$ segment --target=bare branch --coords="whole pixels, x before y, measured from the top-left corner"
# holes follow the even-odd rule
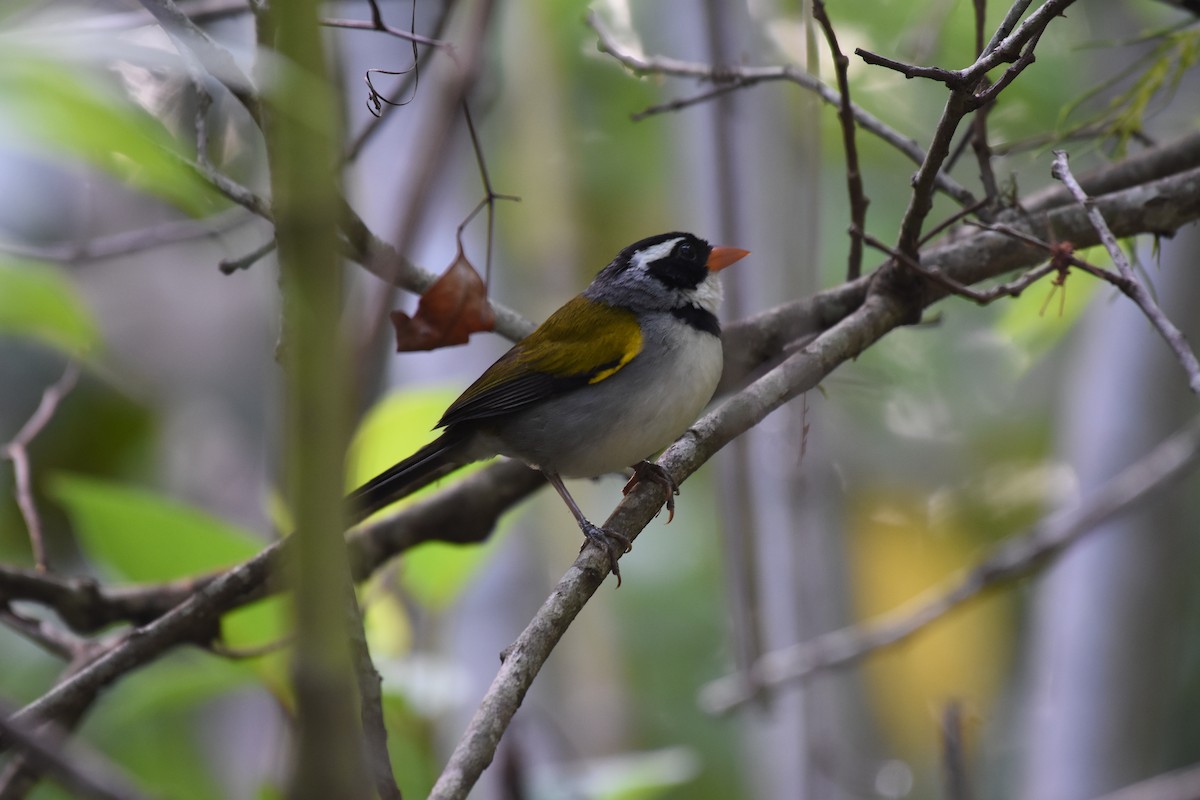
[[[948,800],[971,800],[972,794],[967,769],[968,757],[967,750],[967,739],[964,729],[962,702],[953,699],[946,702],[941,715],[940,726],[944,796]]]
[[[500,462],[458,481],[428,499],[361,526],[350,534],[352,568],[360,581],[394,555],[423,541],[449,537],[458,543],[484,540],[499,514],[543,484],[538,474],[515,462]],[[64,578],[0,565],[0,597],[33,601],[53,608],[74,631],[93,631],[120,621],[147,624],[216,579],[211,575],[146,586],[106,588],[87,578]],[[746,378],[790,353],[793,343],[836,325],[864,303],[871,282],[868,276],[783,305],[726,327],[723,337],[727,361],[720,391],[724,394],[745,384]],[[1098,236],[1079,207],[1070,206],[1024,217],[1004,231],[992,228],[927,249],[920,260],[925,270],[936,270],[960,284],[972,284],[1044,262],[1048,245],[1036,238],[1014,244],[1012,232],[1031,232],[1073,241],[1080,248],[1096,243]],[[1094,199],[1120,237],[1147,232],[1166,233],[1200,217],[1200,169],[1193,169]],[[944,288],[929,286],[923,299],[928,305],[951,293]],[[227,609],[264,595],[266,586],[259,586]],[[1100,172],[1095,180],[1107,182],[1109,172]],[[375,238],[371,247],[387,247]],[[1109,168],[1120,173],[1121,164]]]
[[[1017,580],[1035,570],[1105,522],[1136,507],[1191,471],[1200,459],[1200,416],[1097,489],[1081,506],[1052,515],[1019,536],[1010,537],[970,569],[891,612],[864,623],[844,628],[763,656],[748,675],[731,675],[710,683],[701,691],[700,704],[711,713],[725,713],[749,701],[757,691],[802,680],[816,672],[853,663],[878,650],[902,642],[986,590]]]
[[[814,0],[812,10],[813,16],[823,30],[833,58],[840,97],[839,117],[846,160],[846,173],[851,217],[847,280],[853,280],[861,274],[863,249],[862,235],[866,228],[865,220],[869,202],[864,193],[861,170],[859,163],[854,114],[849,92],[848,67],[849,60],[841,50],[834,30],[822,0]]]
[[[95,647],[90,641],[77,636],[45,621],[23,616],[8,608],[0,606],[0,623],[22,635],[48,652],[67,660],[83,657]]]
[[[855,52],[865,63],[886,68],[902,74],[906,79],[925,78],[943,83],[952,90],[961,90],[964,85],[964,78],[962,72],[938,67],[929,67],[909,64],[895,60],[862,48],[856,48]]]
[[[597,35],[599,49],[639,75],[654,74],[693,78],[714,83],[718,86],[749,87],[763,82],[788,81],[815,93],[830,106],[841,107],[841,96],[837,91],[795,66],[755,67],[744,65],[717,66],[662,57],[647,57],[632,53],[622,47],[595,12],[590,12],[586,20]],[[927,156],[916,141],[899,133],[859,106],[851,102],[850,108],[858,125],[886,142],[915,163],[922,164]],[[939,174],[936,179],[937,188],[953,198],[961,205],[972,205],[975,201],[972,193],[948,175]],[[708,99],[721,93],[714,91],[694,100]]]
[[[420,52],[412,68],[405,73],[405,78],[389,96],[381,97],[383,101],[378,114],[372,114],[370,119],[353,139],[344,154],[344,161],[349,162],[356,160],[368,144],[380,130],[393,111],[402,104],[401,98],[416,90],[416,84],[419,74],[436,49],[431,47]],[[449,20],[452,11],[456,4],[454,0],[447,0],[438,6],[440,10],[439,16],[433,26],[431,40],[440,40]],[[377,5],[373,5],[373,19],[376,15]]]
[[[110,647],[100,656],[59,683],[49,691],[14,715],[12,719],[24,723],[52,720],[71,716],[91,703],[98,692],[131,671],[151,661],[173,646],[188,641],[205,641],[214,638],[220,612],[231,606],[238,597],[262,589],[282,546],[281,542],[268,547],[250,560],[225,572],[199,588],[169,612]],[[0,740],[0,750],[7,748],[8,741]]]
[[[63,735],[54,729],[38,730],[9,718],[7,709],[0,711],[0,737],[15,744],[24,754],[29,768],[50,775],[75,796],[97,800],[136,800],[147,797],[134,787],[127,777],[122,774],[109,762],[97,753],[76,743],[67,743]]]
[[[728,442],[762,420],[769,412],[814,386],[838,364],[858,354],[903,320],[904,307],[882,294],[870,294],[860,308],[811,343],[706,415],[658,459],[679,484]],[[502,665],[430,796],[442,800],[464,798],[493,757],[500,738],[551,651],[609,571],[609,557],[590,545],[584,549],[514,644],[505,651]],[[665,497],[663,488],[645,481],[622,501],[603,526],[634,539],[660,508]]]
[[[35,245],[13,242],[0,242],[0,252],[33,259],[65,263],[76,263],[108,259],[202,238],[215,237],[244,225],[253,218],[241,208],[233,208],[214,215],[198,219],[181,219],[143,228],[99,236],[81,241],[66,242],[59,244]]]
[[[360,697],[360,718],[363,731],[364,749],[373,784],[380,800],[402,800],[401,790],[396,782],[387,746],[388,734],[385,722],[383,706],[382,679],[372,660],[364,626],[363,615],[353,585],[349,585],[346,600],[347,624],[355,673]]]
[[[390,26],[380,20],[363,20],[327,18],[321,20],[320,24],[325,27],[382,32],[414,43],[431,47],[448,47],[448,42],[423,36],[419,34]]]
[[[1064,523],[1056,518],[1046,534],[1041,527],[1026,537],[1014,540],[941,596],[895,623],[862,633],[854,628],[827,644],[826,636],[816,639],[821,667],[827,659],[840,664],[911,634],[994,582],[1024,573],[1097,524],[1186,471],[1200,455],[1200,419],[1193,428],[1160,446],[1154,453],[1111,482],[1097,500]],[[840,362],[857,354],[894,327],[908,322],[908,300],[891,295],[888,285],[873,280],[862,306],[697,422],[688,433],[665,452],[659,462],[680,482],[732,438],[754,425],[782,403],[813,387]],[[504,662],[430,796],[444,800],[464,798],[493,757],[500,738],[546,658],[610,569],[607,558],[592,547],[584,550],[513,645],[505,651]],[[656,488],[632,492],[604,525],[633,540],[664,499]],[[741,702],[751,686],[763,686],[776,672],[761,674],[773,656],[766,656],[749,680],[738,678],[725,692],[737,691],[736,702]],[[805,650],[796,668],[809,675],[815,656]],[[1190,199],[1191,213],[1200,214],[1200,195]],[[791,671],[779,671],[779,682],[794,679]],[[1200,180],[1200,174],[1188,176],[1189,181]]]
[[[945,83],[951,90],[930,142],[928,151],[913,180],[913,190],[900,227],[896,249],[910,259],[917,260],[922,226],[931,209],[937,176],[942,172],[950,151],[953,136],[965,115],[992,101],[1033,60],[1033,49],[1041,34],[1052,19],[1062,13],[1075,0],[1048,0],[1013,32],[984,53],[969,68],[959,71],[907,66],[870,54],[864,56],[886,66],[904,71],[907,77],[930,77]],[[991,68],[1005,62],[1016,62],[996,84],[977,96],[977,90]]]
[[[1193,800],[1200,795],[1200,765],[1193,765],[1188,767],[1159,775],[1122,788],[1109,794],[1104,795],[1096,800]]]
[[[992,162],[992,154],[988,139],[987,117],[991,108],[991,104],[983,104],[973,120],[972,129],[968,138],[976,157],[981,181],[989,209],[998,205],[998,188]],[[981,56],[986,49],[983,39],[985,29],[987,4],[985,0],[974,0],[975,20],[976,53]]]
[[[1093,196],[1104,195],[1154,181],[1172,174],[1177,174],[1200,166],[1200,130],[1183,135],[1177,139],[1130,156],[1119,162],[1079,177],[1079,182],[1086,193]],[[1021,201],[1020,207],[1023,213],[1033,213],[1076,202],[1066,187],[1058,184],[1051,184]]]
[[[14,468],[15,496],[29,535],[36,565],[39,570],[47,570],[47,563],[41,522],[33,496],[32,479],[27,447],[50,421],[62,400],[73,388],[79,376],[79,364],[71,360],[58,380],[44,391],[41,399],[34,412],[10,442],[2,448],[4,456],[12,461]]]
[[[277,246],[277,240],[273,237],[242,256],[222,259],[218,265],[219,270],[224,274],[228,275],[238,271],[250,268],[254,264],[275,250]]]
[[[1137,277],[1118,241],[1092,199],[1087,195],[1071,173],[1065,151],[1056,151],[1052,173],[1055,178],[1063,182],[1085,211],[1089,220],[1109,254],[1126,284],[1123,290],[1138,306],[1175,354],[1187,376],[1190,387],[1194,393],[1200,394],[1200,365],[1182,333],[1167,317]]]
[[[939,269],[925,267],[870,235],[864,235],[864,240],[872,247],[888,254],[894,261],[907,267],[923,277],[934,282],[952,294],[966,298],[982,306],[1003,298],[1014,298],[1019,296],[1026,288],[1061,267],[1052,261],[1025,273],[1017,278],[986,290],[977,290],[946,275]]]
[[[171,0],[142,0],[142,4],[158,21],[163,28],[176,42],[182,53],[188,51],[195,56],[204,70],[230,91],[245,108],[256,125],[262,127],[262,113],[260,101],[252,83],[227,50],[219,45],[182,10]]]

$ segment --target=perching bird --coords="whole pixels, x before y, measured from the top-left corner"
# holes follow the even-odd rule
[[[516,458],[541,471],[567,504],[585,537],[607,551],[613,573],[619,577],[617,557],[631,547],[628,538],[590,523],[565,487],[562,479],[590,477],[634,468],[626,493],[640,480],[651,480],[667,487],[667,509],[673,517],[676,483],[664,469],[646,460],[680,436],[696,419],[714,393],[724,364],[717,312],[722,295],[717,273],[749,253],[733,247],[714,247],[690,233],[672,232],[646,238],[623,249],[579,296],[574,297],[494,363],[450,405],[435,427],[445,428],[439,438],[358,488],[348,498],[355,522],[464,465],[499,454]]]

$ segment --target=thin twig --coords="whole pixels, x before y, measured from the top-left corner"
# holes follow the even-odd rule
[[[676,475],[680,458],[690,465],[709,458],[712,452],[794,392],[816,383],[842,360],[863,349],[897,323],[897,313],[877,298],[860,307],[866,279],[853,283],[853,291],[840,289],[828,291],[828,307],[821,312],[815,299],[800,303],[826,326],[857,306],[861,309],[754,384],[754,390],[737,396],[700,423],[674,448],[666,462]],[[267,591],[270,559],[279,555],[273,548],[247,564],[190,586],[181,585],[170,597],[185,598],[183,606],[141,630],[103,658],[32,704],[26,714],[59,714],[179,642],[204,636],[215,616]],[[361,578],[396,553],[420,541],[452,532],[474,542],[485,536],[498,513],[542,483],[537,474],[518,464],[500,462],[397,514],[356,531],[351,542],[355,574]],[[1192,170],[1098,199],[1124,236],[1141,230],[1165,231],[1200,216],[1200,171]],[[1015,247],[1000,234],[987,232],[931,250],[922,260],[964,280],[977,281],[1033,262],[1036,248]],[[1081,211],[1072,206],[1026,222],[1034,229],[1060,228],[1081,245],[1097,238]],[[652,517],[657,499],[641,497],[655,490],[651,487],[630,494],[618,518],[631,522]],[[42,596],[82,607],[72,617],[89,620],[89,591],[56,584]],[[579,563],[598,581],[608,561],[588,549]],[[129,597],[138,614],[154,614],[153,597]],[[782,347],[792,339],[785,328],[773,329],[765,340]],[[790,325],[782,308],[759,324]],[[19,576],[28,590],[38,588],[32,574]],[[758,343],[752,348],[765,360],[773,350]],[[1148,198],[1155,198],[1163,208],[1148,209]],[[5,592],[20,597],[6,580]],[[562,601],[573,604],[574,588]],[[479,504],[488,503],[486,514]]]
[[[274,215],[269,202],[264,198],[217,169],[205,160],[190,160],[174,154],[184,166],[189,168],[199,177],[228,199],[267,221],[274,222]]]
[[[190,52],[197,59],[203,70],[213,77],[239,100],[257,126],[262,127],[262,112],[260,100],[248,76],[242,71],[229,51],[219,45],[172,0],[141,0],[142,4],[155,18],[166,32],[174,40],[181,55]]]
[[[965,727],[963,717],[963,704],[958,699],[951,699],[945,705],[942,712],[940,723],[944,796],[947,800],[971,800],[972,794],[967,769],[967,747]]]
[[[447,42],[390,26],[381,21],[376,21],[330,18],[324,18],[319,22],[324,27],[381,32],[417,44],[438,48],[448,46]]]
[[[95,646],[91,641],[78,636],[46,621],[23,616],[8,608],[0,607],[0,623],[23,636],[46,651],[65,660],[79,658],[92,651]]]
[[[199,588],[176,607],[153,622],[135,630],[127,637],[107,648],[104,653],[57,684],[50,690],[15,714],[14,719],[21,722],[46,721],[72,716],[92,702],[99,691],[179,643],[194,640],[206,641],[213,638],[220,613],[241,596],[262,588],[286,540],[282,540],[264,549],[249,561],[228,570]],[[7,741],[0,741],[0,752],[7,747]]]
[[[426,500],[356,529],[350,536],[351,558],[357,580],[363,579],[399,553],[423,541],[448,539],[459,543],[483,541],[499,514],[543,484],[537,473],[513,462],[499,462],[452,484]],[[141,586],[104,587],[87,578],[61,576],[0,565],[0,590],[7,598],[30,601],[53,609],[74,631],[92,632],[122,621],[144,626],[219,577],[207,575]],[[961,283],[977,283],[1042,263],[1052,245],[1028,235],[1027,231],[1056,232],[1080,249],[1097,244],[1098,236],[1077,204],[1023,216],[1011,226],[981,226],[982,232],[943,243],[923,251],[921,264]],[[727,326],[723,334],[726,365],[722,395],[744,386],[748,377],[780,361],[782,354],[794,351],[793,342],[832,327],[862,305],[872,281],[866,277],[787,303]],[[1151,232],[1165,235],[1200,218],[1200,167],[1193,167],[1093,199],[1119,237]],[[1094,175],[1097,185],[1128,184],[1132,178],[1120,163]],[[261,585],[220,610],[230,610],[279,588]],[[924,301],[931,303],[948,293],[929,290]],[[1176,145],[1163,145],[1164,152],[1180,152]],[[1148,160],[1159,162],[1155,154],[1147,153]],[[395,252],[380,257],[400,258]]]
[[[922,247],[934,239],[941,233],[955,224],[978,212],[988,204],[988,199],[984,198],[972,206],[960,209],[955,212],[925,232],[919,242]]]
[[[382,128],[384,123],[395,109],[403,105],[401,98],[416,92],[416,83],[421,71],[437,48],[427,48],[418,55],[411,70],[405,72],[404,80],[387,97],[382,97],[383,101],[378,114],[372,114],[359,132],[353,138],[343,157],[343,162],[353,162],[359,157],[367,145]],[[432,34],[429,38],[434,41],[441,40],[456,0],[446,0],[438,5],[440,12],[433,26]],[[373,19],[376,14],[377,4],[373,7]]]
[[[64,736],[52,728],[39,730],[10,718],[8,709],[0,709],[0,737],[14,743],[24,755],[29,767],[52,777],[76,797],[98,800],[139,800],[148,797],[135,788],[131,781],[112,764],[98,753],[77,743],[67,743]]]
[[[630,52],[621,45],[594,11],[588,14],[587,23],[598,36],[598,48],[637,74],[656,74],[692,78],[734,88],[750,87],[763,82],[785,81],[793,83],[818,95],[825,103],[839,108],[841,104],[841,93],[793,65],[758,67],[739,65],[717,66],[662,57],[648,57]],[[887,143],[918,165],[924,162],[926,154],[914,140],[901,134],[852,102],[851,109],[858,125]],[[961,205],[970,205],[977,202],[971,192],[948,175],[938,174],[935,185]],[[693,99],[698,102],[721,93],[715,91]],[[672,110],[669,105],[656,107]]]
[[[989,207],[995,205],[998,200],[998,190],[988,138],[987,120],[991,105],[985,105],[980,108],[973,120],[972,129],[969,137],[979,168],[980,178]],[[983,40],[986,21],[987,0],[974,0],[976,49],[977,56],[983,56],[986,46]]]
[[[449,80],[430,115],[423,139],[415,150],[414,160],[418,167],[399,205],[400,228],[397,234],[397,251],[406,252],[413,240],[424,216],[428,193],[448,154],[452,130],[467,94],[474,84],[482,61],[485,42],[484,36],[490,20],[493,7],[492,2],[483,2],[473,9],[461,53],[453,59],[458,68]]]
[[[917,259],[922,226],[932,207],[932,199],[937,177],[943,171],[957,127],[965,115],[992,101],[1033,59],[1033,49],[1050,22],[1072,4],[1075,0],[1048,0],[1011,33],[977,58],[972,65],[962,70],[948,70],[907,65],[865,52],[858,53],[870,63],[876,63],[902,72],[908,77],[928,77],[945,83],[951,90],[945,106],[936,127],[925,158],[913,180],[913,190],[901,224],[896,249],[910,259]],[[988,71],[999,64],[1010,62],[1011,66],[996,84],[976,94]]]
[[[369,90],[367,105],[373,116],[381,116],[384,107],[397,107],[407,105],[415,99],[419,84],[421,62],[416,40],[410,37],[412,65],[406,68],[394,70],[375,68],[366,70],[364,78]],[[406,99],[400,99],[404,95],[394,94],[395,99],[380,94],[374,85],[371,73],[378,73],[392,76],[412,74],[412,94]],[[372,25],[374,30],[389,32],[394,32],[383,21],[382,13],[377,0],[368,0],[372,14]],[[411,35],[415,36],[417,3],[414,1],[411,6],[410,23]],[[399,35],[403,38],[402,32],[394,31],[395,35]],[[452,57],[452,51],[448,51]]]
[[[1137,277],[1133,268],[1103,216],[1072,174],[1068,165],[1068,157],[1065,151],[1056,151],[1051,175],[1064,183],[1083,209],[1126,284],[1123,290],[1138,306],[1175,354],[1186,374],[1190,389],[1200,395],[1200,363],[1180,330],[1172,323]]]
[[[1016,0],[1010,7],[1002,21],[985,47],[982,48],[981,53],[990,53],[1005,39],[1011,34],[1022,16],[1031,4],[1033,0]]]
[[[662,103],[649,106],[640,111],[631,113],[629,118],[633,121],[638,122],[656,115],[678,111],[686,108],[713,100],[731,92],[754,85],[754,81],[733,81],[718,84],[689,96],[677,98]]]
[[[224,274],[228,275],[241,270],[247,269],[276,249],[277,243],[274,236],[249,252],[241,256],[221,259],[218,265],[220,271]]]
[[[31,470],[27,447],[51,420],[63,398],[72,390],[79,376],[79,364],[72,359],[67,365],[61,377],[45,390],[36,409],[19,431],[2,449],[5,457],[12,461],[14,469],[15,497],[25,523],[31,543],[37,569],[44,570],[48,568],[41,521],[33,495]]]
[[[850,244],[848,258],[847,280],[853,280],[861,274],[863,249],[862,233],[866,228],[865,220],[869,201],[864,192],[856,139],[856,125],[851,101],[848,74],[849,60],[841,50],[832,24],[827,14],[823,0],[814,0],[812,7],[813,17],[822,28],[832,55],[841,101],[839,105],[839,118],[846,161],[846,176],[850,207],[851,223]]]
[[[205,218],[174,220],[144,228],[97,236],[93,238],[59,244],[33,245],[26,243],[0,242],[0,252],[34,259],[64,263],[74,263],[103,260],[206,237],[216,237],[244,225],[254,218],[239,206]]]
[[[891,612],[859,624],[823,634],[808,641],[767,654],[756,665],[749,676],[731,675],[712,682],[701,691],[700,704],[710,713],[723,714],[751,701],[757,691],[800,681],[820,671],[851,664],[876,651],[904,641],[987,590],[1015,581],[1030,573],[1109,520],[1160,493],[1174,481],[1189,473],[1200,460],[1200,416],[1180,430],[1158,444],[1153,450],[1101,486],[1079,507],[1044,518],[1025,533],[1008,538],[972,567]]]
[[[908,64],[882,55],[863,48],[856,48],[855,53],[866,63],[874,66],[878,66],[898,72],[908,79],[925,78],[943,83],[952,90],[961,90],[964,85],[964,78],[961,71],[947,69],[939,67],[931,67]]]
[[[488,208],[488,227],[487,276],[490,280],[492,216],[493,204],[498,196],[493,190],[478,137],[470,115],[467,93],[473,84],[481,57],[482,36],[490,11],[490,4],[484,4],[481,12],[474,19],[474,39],[467,44],[467,58],[454,60],[458,71],[443,95],[438,96],[438,106],[419,146],[421,150],[413,160],[420,167],[401,203],[401,227],[398,233],[396,250],[404,252],[415,235],[418,223],[426,205],[424,201],[449,150],[447,143],[459,110],[467,125],[486,195],[485,202]],[[372,359],[368,356],[377,350],[394,304],[397,269],[387,286],[373,296],[364,315],[367,322],[358,336],[354,353],[356,395],[361,399],[366,393]]]
[[[364,748],[373,783],[380,800],[402,800],[402,794],[395,778],[387,745],[388,736],[383,707],[382,679],[372,660],[364,626],[364,617],[352,584],[348,584],[346,601],[347,625],[350,640],[352,659],[360,697],[360,718],[363,730]]]
[[[503,663],[430,795],[438,800],[457,800],[465,797],[493,757],[500,738],[551,651],[610,571],[608,554],[586,546],[513,645],[505,651]],[[784,403],[816,385],[837,364],[858,354],[902,321],[904,308],[882,294],[871,294],[855,312],[701,419],[659,458],[659,462],[679,484],[721,448]],[[634,539],[660,508],[665,498],[663,488],[645,481],[622,501],[603,526]]]
[[[887,254],[895,261],[902,264],[917,274],[938,284],[952,294],[966,298],[982,306],[987,305],[1001,298],[1016,298],[1027,288],[1042,278],[1062,268],[1053,261],[1032,269],[1015,279],[984,290],[977,290],[946,275],[938,268],[924,266],[869,234],[863,234],[863,240],[870,246]]]

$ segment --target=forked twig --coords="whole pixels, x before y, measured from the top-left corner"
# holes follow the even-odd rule
[[[27,528],[37,568],[44,571],[48,568],[41,520],[33,496],[31,471],[27,447],[52,419],[59,405],[77,382],[80,370],[78,362],[72,360],[67,365],[61,377],[44,391],[38,406],[16,435],[3,448],[3,455],[13,462],[16,500]]]

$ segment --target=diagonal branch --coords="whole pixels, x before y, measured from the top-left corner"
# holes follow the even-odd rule
[[[609,570],[608,556],[594,547],[586,547],[515,642],[505,653],[502,665],[429,797],[439,800],[464,799],[484,769],[491,762],[500,739],[540,669],[573,620],[600,585]],[[658,460],[680,484],[724,445],[787,401],[812,388],[839,364],[855,356],[903,321],[904,308],[883,294],[871,294],[859,309],[700,420]],[[665,497],[660,486],[643,483],[619,505],[603,526],[634,539],[661,506]]]
[[[190,52],[199,62],[203,69],[227,89],[245,108],[256,125],[261,128],[263,123],[261,103],[251,81],[238,65],[229,51],[218,44],[172,0],[142,0],[142,4],[154,17],[180,48]]]
[[[812,640],[766,654],[747,675],[733,675],[712,682],[702,690],[700,704],[711,713],[725,713],[753,699],[759,690],[802,680],[822,670],[850,664],[877,650],[905,641],[937,620],[990,589],[1015,581],[1035,570],[1106,521],[1135,508],[1195,468],[1200,459],[1200,416],[1099,488],[1088,501],[1077,508],[1048,518],[1021,535],[1007,539],[974,567],[890,613],[861,624],[826,633]]]
[[[1168,318],[1136,275],[1132,266],[1102,214],[1071,173],[1065,151],[1056,151],[1051,175],[1063,182],[1085,211],[1089,222],[1105,247],[1126,284],[1122,289],[1138,306],[1175,354],[1187,375],[1190,388],[1195,393],[1200,394],[1200,364],[1181,331]]]
[[[62,734],[54,730],[34,730],[9,718],[7,709],[0,710],[0,736],[13,741],[24,755],[29,767],[53,777],[63,786],[71,791],[73,796],[95,800],[140,800],[147,796],[133,787],[128,778],[97,753],[76,743],[68,744]]]
[[[873,281],[861,306],[697,422],[693,428],[663,454],[659,462],[680,483],[723,445],[757,423],[783,403],[812,388],[841,363],[857,355],[892,329],[909,321],[909,298],[893,294],[888,283]],[[579,556],[514,644],[505,651],[503,663],[430,795],[439,800],[464,798],[492,759],[500,739],[545,660],[610,569],[606,556],[590,546]],[[1038,550],[1045,536],[1069,541],[1190,468],[1200,451],[1200,422],[1177,439],[1167,442],[1107,492],[1077,517],[1045,534],[1039,533],[1005,551],[957,590],[970,597],[982,590],[977,584],[993,572],[1005,575],[1023,570],[1055,550]],[[663,502],[660,488],[645,486],[626,498],[604,525],[633,540]],[[1188,175],[1191,213],[1200,215],[1200,170]],[[921,302],[930,303],[942,296],[930,292]],[[926,614],[942,615],[941,605],[934,605]]]
[[[481,541],[502,512],[543,484],[537,474],[514,462],[500,462],[458,481],[432,496],[360,527],[350,534],[351,561],[357,579],[364,578],[393,556],[424,541],[448,538],[457,542]],[[29,600],[51,608],[75,631],[94,631],[121,621],[142,625],[154,620],[216,578],[210,575],[145,586],[103,587],[87,578],[57,576],[0,565],[0,598]],[[796,349],[796,343],[838,323],[863,304],[871,282],[868,276],[779,306],[728,326],[723,334],[726,357],[721,393],[726,394],[745,385],[750,377],[781,361]],[[1147,233],[1168,235],[1182,225],[1200,219],[1200,171],[1200,166],[1093,199],[1118,238]],[[1011,231],[982,230],[924,250],[920,262],[925,270],[936,270],[961,285],[970,285],[1045,262],[1047,252],[1038,245],[1014,241]],[[1018,218],[1008,227],[1044,240],[1071,241],[1079,248],[1098,243],[1098,236],[1081,209],[1073,204]],[[948,289],[928,283],[923,301],[928,305],[951,294]],[[1101,185],[1123,166],[1116,165],[1092,177]],[[265,586],[237,601],[243,603],[265,594]]]
[[[66,621],[96,624],[134,618],[151,621],[20,712],[25,718],[56,718],[92,700],[97,692],[180,643],[210,641],[219,614],[276,590],[272,579],[283,545],[274,545],[250,560],[221,574],[161,586],[111,590],[77,579],[59,579],[26,571],[0,569],[0,594],[7,598],[31,598],[61,610]],[[663,456],[663,464],[678,477],[687,475],[721,446],[783,402],[819,382],[821,378],[898,324],[899,306],[877,290],[870,292],[865,278],[766,313],[730,331],[761,363],[775,361],[802,328],[832,327],[708,415]],[[452,531],[458,542],[484,539],[500,513],[543,483],[538,474],[517,463],[501,461],[422,501],[352,532],[349,540],[353,573],[360,580],[397,552]],[[520,657],[496,679],[504,700],[511,711],[561,633],[601,581],[608,561],[589,548],[580,556],[513,654]],[[1167,232],[1200,217],[1200,169],[1195,169],[1094,200],[1119,237],[1142,232]],[[924,252],[921,264],[937,267],[961,282],[972,283],[1039,262],[1046,256],[1036,247],[1015,245],[1009,236],[983,231]],[[1022,226],[1049,239],[1048,231],[1062,233],[1081,246],[1098,238],[1081,210],[1070,205],[1022,220]],[[631,532],[650,519],[657,507],[656,487],[648,484],[626,498],[608,523]],[[491,759],[485,741],[473,733],[463,744],[473,759]],[[931,285],[922,301],[929,304],[946,295]]]

